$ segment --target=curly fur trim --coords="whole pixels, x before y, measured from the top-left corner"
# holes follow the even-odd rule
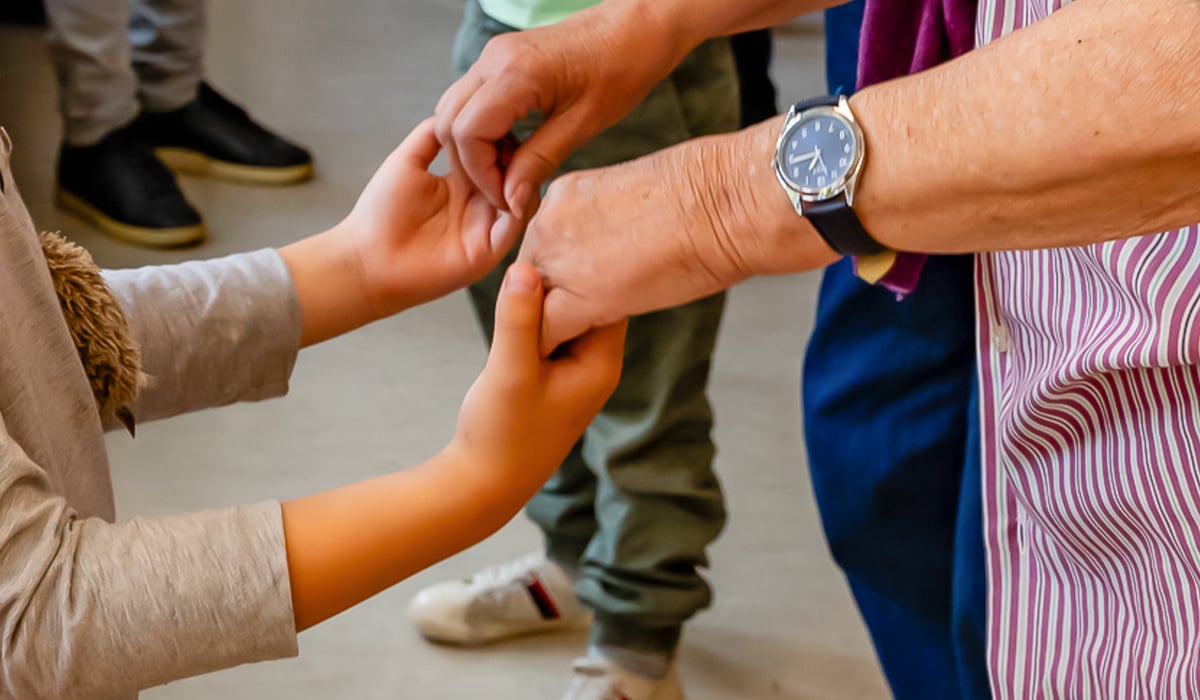
[[[129,410],[145,380],[142,370],[140,349],[133,337],[124,314],[89,252],[55,233],[42,233],[40,239],[61,308],[87,376],[101,417],[120,419],[132,433],[133,429],[132,417]]]

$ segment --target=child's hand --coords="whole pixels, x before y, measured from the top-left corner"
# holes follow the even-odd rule
[[[544,292],[539,274],[529,265],[515,264],[508,270],[497,304],[494,342],[485,369],[467,394],[459,415],[457,435],[451,448],[461,451],[468,462],[488,468],[497,488],[511,493],[523,503],[557,468],[615,388],[621,374],[626,322],[599,328],[562,347],[549,360],[542,357],[539,350]]]
[[[363,286],[377,317],[383,317],[439,297],[480,279],[495,266],[520,235],[520,222],[509,214],[499,212],[457,171],[442,177],[427,172],[441,149],[435,133],[432,118],[419,124],[382,165],[369,182],[351,213],[337,228],[352,239],[361,270]]]

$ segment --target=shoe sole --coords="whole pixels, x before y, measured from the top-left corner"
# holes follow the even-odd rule
[[[191,175],[212,177],[239,183],[280,186],[294,184],[310,179],[315,172],[312,163],[290,166],[276,167],[254,166],[234,163],[212,158],[194,150],[179,148],[159,148],[154,152],[167,166],[178,173]]]
[[[432,643],[448,646],[465,647],[478,647],[508,640],[545,634],[562,633],[588,627],[591,619],[591,615],[581,615],[551,622],[541,621],[525,627],[515,628],[509,625],[493,628],[490,634],[478,631],[473,634],[468,630],[454,625],[444,625],[428,620],[419,621],[417,627],[422,637]]]
[[[204,225],[166,228],[151,228],[122,223],[108,216],[82,199],[66,191],[58,190],[56,194],[56,203],[59,208],[91,224],[112,237],[142,246],[161,248],[174,248],[192,245],[203,241],[206,235]]]

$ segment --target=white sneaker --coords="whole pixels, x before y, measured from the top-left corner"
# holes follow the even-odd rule
[[[466,579],[437,584],[420,591],[410,604],[406,614],[425,638],[438,643],[462,645],[479,645],[521,635],[559,631],[587,624],[591,614],[576,601],[572,580],[563,569],[539,552],[514,561],[484,570]]]
[[[604,659],[589,656],[575,660],[572,669],[572,682],[562,700],[684,700],[684,694],[676,668],[673,663],[666,678],[656,680],[631,673]]]

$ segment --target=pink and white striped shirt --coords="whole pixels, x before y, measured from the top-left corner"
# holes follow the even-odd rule
[[[977,281],[984,437],[984,500],[989,586],[989,660],[996,698],[1200,698],[1200,366],[1200,239],[1195,228],[1072,249],[979,255]],[[1070,0],[980,0],[977,39],[980,45],[1048,16]]]

